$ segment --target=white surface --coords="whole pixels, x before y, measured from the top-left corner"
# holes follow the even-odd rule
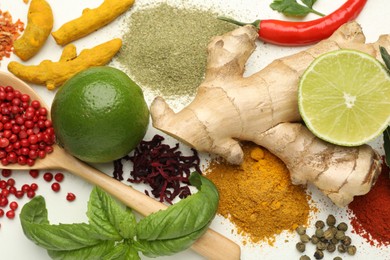
[[[46,199],[49,214],[49,218],[52,223],[66,223],[81,222],[86,220],[85,212],[91,187],[88,183],[67,173],[60,192],[56,193],[50,190],[50,185],[44,182],[41,175],[39,179],[33,180],[27,172],[15,172],[12,177],[16,179],[17,185],[36,182],[40,185],[37,193],[43,195]],[[211,227],[238,243],[242,247],[242,260],[257,259],[299,259],[299,255],[295,249],[295,244],[298,239],[295,235],[287,234],[278,236],[275,245],[271,247],[266,244],[242,244],[243,239],[231,232],[234,227],[221,217],[217,217]],[[4,216],[0,221],[0,259],[14,260],[37,259],[41,260],[50,259],[45,250],[41,249],[24,237],[18,217],[10,221]],[[272,0],[212,0],[202,1],[198,0],[176,1],[166,1],[173,4],[195,5],[214,9],[244,21],[251,21],[263,18],[284,18],[279,14],[268,7]],[[357,20],[362,26],[368,42],[376,40],[380,34],[390,33],[390,23],[388,15],[390,4],[389,0],[372,0],[367,3],[365,8]],[[97,6],[103,1],[83,0],[49,0],[53,10],[55,21],[53,31],[65,22],[80,15],[83,8]],[[248,62],[246,74],[250,74],[258,70],[276,58],[297,52],[305,47],[293,48],[275,46],[258,42],[258,47]],[[89,48],[110,39],[115,36],[121,37],[123,16],[103,29],[75,42],[79,51],[85,48]],[[354,259],[390,259],[390,248],[378,248],[370,246],[357,235],[352,234],[353,243],[357,246],[358,251]],[[313,196],[314,203],[321,209],[314,218],[324,219],[330,212],[347,222],[349,222],[345,210],[334,207],[330,202],[310,186]],[[23,4],[23,0],[1,0],[0,9],[4,11],[8,10],[13,15],[14,21],[19,18],[26,23],[26,18],[28,5]],[[36,64],[45,59],[57,60],[60,56],[61,48],[55,44],[54,40],[50,37],[43,49],[37,56],[30,60],[27,64]],[[324,13],[329,13],[346,1],[342,0],[319,0],[314,7]],[[162,257],[158,259],[201,259],[203,258],[190,250],[184,252],[171,257]],[[34,89],[43,96],[50,106],[55,92],[50,92],[44,87],[32,85]],[[148,0],[137,0],[129,15],[146,4],[160,1]],[[97,165],[97,167],[108,174],[112,174],[112,164]],[[65,200],[66,192],[74,192],[77,196],[76,201],[70,203]],[[9,59],[1,61],[0,70],[7,71],[7,65],[10,60],[19,60],[14,55]],[[150,139],[157,131],[150,128],[145,138]],[[154,97],[152,93],[145,93],[148,103]],[[314,247],[309,246],[307,252],[311,257],[314,252]],[[333,259],[336,253],[331,254],[327,253],[324,259]],[[22,205],[27,202],[26,198],[18,202],[20,206],[18,214]],[[382,141],[378,140],[373,144],[379,148]],[[171,104],[180,109],[183,103]],[[349,255],[343,254],[343,259],[352,259]],[[310,15],[307,19],[315,19],[315,15]],[[176,140],[167,137],[172,143]],[[151,24],[159,21],[150,21]],[[143,190],[143,186],[138,188]]]

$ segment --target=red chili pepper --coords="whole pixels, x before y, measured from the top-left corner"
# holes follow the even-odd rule
[[[272,19],[264,20],[257,20],[251,24],[255,26],[258,30],[259,39],[263,40],[265,42],[287,46],[297,46],[311,44],[327,38],[332,35],[334,31],[338,29],[343,24],[356,18],[366,4],[367,0],[348,0],[339,8],[330,14],[321,18],[315,20],[299,22],[276,20]],[[245,23],[239,22],[229,18],[221,17],[220,19],[240,25],[248,25]]]

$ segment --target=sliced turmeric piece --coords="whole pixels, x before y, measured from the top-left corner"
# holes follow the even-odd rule
[[[83,37],[97,30],[106,25],[115,19],[120,15],[129,9],[133,4],[135,0],[105,0],[100,6],[94,9],[84,9],[81,16],[64,24],[56,31],[51,33],[58,45],[64,45]]]
[[[38,65],[27,66],[15,61],[10,62],[8,65],[8,70],[22,80],[40,85],[45,85],[50,91],[60,86],[68,79],[79,72],[93,66],[99,66],[107,64],[118,51],[122,45],[122,40],[117,38],[96,46],[90,49],[83,49],[77,57],[76,53],[76,49],[74,45],[70,44],[64,47],[60,60],[57,63],[49,60],[44,60]]]
[[[49,36],[53,26],[53,15],[51,7],[45,0],[32,0],[29,7],[27,19],[27,25],[25,30],[22,36],[14,42],[14,52],[18,57],[24,61],[28,60],[36,54],[42,47],[46,41]]]

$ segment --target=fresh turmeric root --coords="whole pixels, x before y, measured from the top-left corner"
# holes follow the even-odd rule
[[[106,25],[115,19],[120,15],[129,9],[133,4],[135,0],[104,0],[104,2],[98,7],[94,9],[84,9],[81,16],[64,24],[56,31],[51,33],[58,45],[64,45],[83,37],[93,32]]]
[[[352,201],[354,196],[366,194],[375,182],[381,168],[379,155],[368,145],[357,147],[342,147],[326,143],[317,138],[301,124],[287,122],[300,122],[301,118],[298,110],[297,91],[300,77],[304,71],[315,58],[324,53],[342,48],[360,50],[380,59],[379,46],[390,48],[390,35],[381,36],[376,43],[365,44],[365,38],[360,27],[355,21],[342,26],[329,38],[297,54],[275,60],[260,71],[248,77],[243,77],[246,62],[255,48],[257,32],[253,26],[241,27],[225,35],[214,38],[208,46],[209,55],[205,80],[199,87],[195,100],[176,114],[160,96],[151,103],[151,112],[153,126],[199,150],[219,155],[232,164],[240,164],[244,158],[239,140],[251,141],[266,148],[283,160],[290,171],[292,180],[296,184],[313,183],[322,191],[338,206],[345,206]]]
[[[52,10],[49,4],[44,0],[32,0],[28,12],[28,19],[26,28],[22,36],[14,42],[14,52],[21,60],[25,61],[33,57],[42,47],[46,41],[52,29],[53,25],[53,15]]]
[[[83,49],[77,57],[76,48],[72,43],[64,47],[60,60],[57,62],[46,60],[42,61],[39,65],[27,66],[14,61],[9,63],[8,70],[16,76],[25,81],[26,81],[41,85],[45,85],[50,91],[61,85],[68,79],[77,73],[90,67],[104,65],[109,62],[112,58],[119,50],[122,44],[121,39],[114,39],[97,46],[91,49]]]

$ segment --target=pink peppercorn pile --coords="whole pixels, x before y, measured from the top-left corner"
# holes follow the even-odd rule
[[[35,100],[30,101],[30,96],[22,93],[10,86],[0,86],[0,159],[3,166],[7,165],[11,163],[17,163],[21,165],[26,165],[33,166],[36,159],[44,157],[53,151],[53,145],[55,142],[55,136],[51,121],[48,117],[48,112],[46,108],[42,107],[39,101]]]
[[[0,220],[5,215],[8,219],[12,219],[16,216],[18,209],[24,205],[20,205],[16,200],[22,199],[25,195],[29,199],[35,198],[38,188],[38,184],[34,182],[30,183],[25,183],[17,187],[15,179],[11,177],[12,171],[8,169],[2,169],[0,177]],[[42,177],[46,182],[50,182],[53,180],[58,181],[52,183],[51,186],[53,192],[59,192],[61,187],[60,184],[64,179],[65,177],[63,173],[59,172],[54,175],[50,172],[45,172]],[[76,199],[76,195],[74,193],[68,192],[66,196],[66,200],[70,202],[74,201]],[[35,179],[39,177],[39,171],[33,169],[29,171],[30,176]],[[0,225],[1,228],[1,222]]]

